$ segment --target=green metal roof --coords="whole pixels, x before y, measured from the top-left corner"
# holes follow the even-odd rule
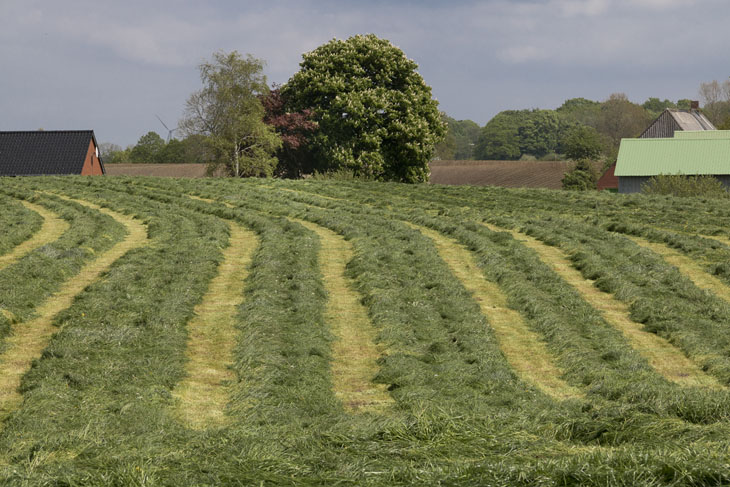
[[[674,138],[681,139],[730,139],[730,130],[694,130],[690,131],[674,131]]]
[[[620,147],[615,172],[615,176],[652,176],[660,174],[680,174],[695,175],[699,174],[716,175],[730,175],[730,138],[709,139],[677,138],[646,138],[644,139],[622,139]]]

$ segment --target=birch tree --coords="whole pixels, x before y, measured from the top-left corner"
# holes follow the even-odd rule
[[[260,98],[268,93],[268,88],[263,70],[264,62],[249,55],[244,58],[236,51],[229,53],[215,52],[211,61],[202,63],[199,67],[203,88],[191,95],[187,101],[180,127],[186,135],[200,134],[205,136],[212,156],[211,170],[222,168],[230,175],[236,177],[259,176],[271,176],[276,165],[275,152],[282,143],[273,128],[263,122],[264,112]]]

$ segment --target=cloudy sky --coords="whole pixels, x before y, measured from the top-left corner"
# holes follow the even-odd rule
[[[333,38],[372,33],[390,40],[418,63],[419,69],[444,111],[458,119],[471,119],[482,125],[502,109],[555,108],[568,98],[579,97],[601,100],[616,92],[626,93],[632,101],[642,102],[650,96],[673,99],[696,98],[700,82],[730,77],[728,50],[730,43],[730,3],[726,0],[369,0],[276,0],[258,1],[210,0],[205,2],[178,0],[0,0],[0,130],[71,129],[95,129],[98,141],[129,145],[151,129],[167,136],[156,114],[172,128],[178,122],[188,95],[201,87],[197,65],[217,50],[236,50],[266,60],[268,82],[284,83],[297,70],[302,54]]]

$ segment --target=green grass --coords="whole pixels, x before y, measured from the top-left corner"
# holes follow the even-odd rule
[[[3,209],[0,215],[0,226],[3,230],[0,236],[0,256],[7,254],[15,247],[27,240],[40,229],[43,221],[40,215],[23,206],[21,202],[6,195],[0,193],[0,206]]]
[[[688,198],[679,203],[663,197],[631,197],[485,188],[455,188],[338,181],[204,180],[73,178],[15,178],[0,194],[11,202],[24,197],[59,214],[72,224],[54,246],[56,259],[45,259],[41,247],[0,272],[19,285],[0,287],[0,298],[24,317],[94,255],[83,246],[104,251],[125,234],[101,213],[35,190],[57,192],[136,217],[148,226],[150,243],[123,256],[55,319],[58,330],[21,383],[23,402],[0,429],[0,485],[570,485],[716,485],[730,482],[726,453],[730,444],[729,391],[678,386],[659,375],[615,328],[535,251],[509,233],[489,230],[482,222],[524,232],[570,256],[574,268],[622,301],[647,331],[659,334],[727,386],[727,303],[698,287],[658,255],[640,247],[618,232],[664,241],[722,279],[727,247],[715,240],[698,237],[697,233],[726,235],[730,203]],[[190,429],[179,417],[174,391],[187,377],[189,324],[222,265],[231,222],[247,228],[258,237],[235,318],[225,421]],[[340,264],[372,327],[369,335],[380,354],[369,378],[372,386],[386,388],[393,404],[385,410],[352,412],[336,393],[337,331],[328,310],[324,235],[352,250]],[[485,312],[473,285],[481,279],[503,294],[512,317],[518,315],[579,395],[565,402],[544,393],[513,370],[492,327],[501,317]],[[439,254],[435,241],[459,247],[472,275],[457,271]],[[411,225],[427,228],[433,240]]]

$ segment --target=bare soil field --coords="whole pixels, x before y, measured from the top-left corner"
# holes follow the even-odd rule
[[[114,176],[118,175],[133,176],[168,177],[187,178],[202,178],[207,177],[205,164],[148,164],[131,163],[127,164],[105,164],[106,174]]]
[[[435,184],[487,186],[560,189],[563,176],[574,166],[574,162],[562,161],[435,161],[430,164],[431,172],[430,183]]]

